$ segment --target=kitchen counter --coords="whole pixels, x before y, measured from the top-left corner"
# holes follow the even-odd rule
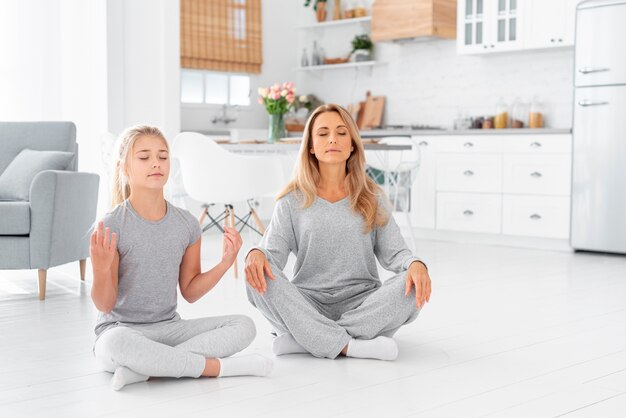
[[[540,129],[480,129],[458,130],[416,130],[406,129],[374,130],[360,130],[361,136],[365,138],[377,137],[400,136],[434,136],[467,135],[509,135],[562,134],[571,134],[571,129],[542,128]]]

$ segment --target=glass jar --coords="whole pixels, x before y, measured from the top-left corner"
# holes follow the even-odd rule
[[[507,105],[501,97],[496,105],[496,109],[494,121],[494,127],[497,129],[503,129],[507,128],[508,122],[508,112],[509,110]]]
[[[531,103],[530,110],[528,120],[528,124],[530,128],[544,128],[544,106],[542,102],[541,103],[536,95]]]
[[[519,97],[516,97],[513,102],[511,106],[509,125],[510,128],[516,128],[514,129],[524,128],[525,123],[528,119],[528,107],[526,103],[522,101]]]

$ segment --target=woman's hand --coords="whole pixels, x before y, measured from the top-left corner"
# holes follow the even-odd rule
[[[91,236],[90,245],[90,255],[94,272],[94,273],[110,271],[112,266],[115,254],[117,250],[116,244],[117,240],[117,233],[110,234],[110,228],[104,228],[102,221],[100,221]]]
[[[246,278],[251,287],[258,291],[257,292],[261,294],[265,292],[267,288],[265,277],[265,274],[273,280],[275,279],[271,271],[270,265],[264,253],[259,250],[252,250],[248,255],[246,259],[246,265],[245,270]]]
[[[416,306],[419,310],[424,304],[424,303],[429,302],[431,291],[431,281],[427,269],[423,263],[416,261],[411,263],[407,272],[405,296],[409,295],[413,286],[415,287],[416,299]]]
[[[238,231],[234,228],[224,226],[223,247],[222,262],[226,264],[229,268],[233,264],[242,245],[242,239]]]

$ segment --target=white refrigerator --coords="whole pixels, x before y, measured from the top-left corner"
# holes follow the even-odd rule
[[[571,246],[575,249],[626,254],[626,0],[589,0],[578,4],[576,24],[574,117],[573,138]]]

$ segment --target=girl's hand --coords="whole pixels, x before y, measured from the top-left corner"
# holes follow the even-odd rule
[[[265,277],[265,274],[273,280],[275,279],[271,271],[270,265],[264,253],[259,250],[252,250],[248,255],[246,259],[246,265],[245,269],[246,279],[251,286],[261,294],[265,292],[267,288]]]
[[[115,253],[117,249],[116,245],[117,237],[117,233],[110,234],[110,228],[104,229],[103,223],[101,220],[91,236],[90,245],[90,255],[94,272],[104,272],[110,270],[113,262]]]
[[[229,267],[233,264],[242,245],[242,239],[239,233],[235,228],[228,227],[224,226],[224,233],[222,262],[228,265]]]
[[[415,287],[416,299],[416,306],[419,310],[424,304],[424,303],[429,302],[431,291],[431,282],[428,271],[423,263],[417,261],[412,263],[411,263],[407,272],[405,296],[409,295],[412,287]]]

